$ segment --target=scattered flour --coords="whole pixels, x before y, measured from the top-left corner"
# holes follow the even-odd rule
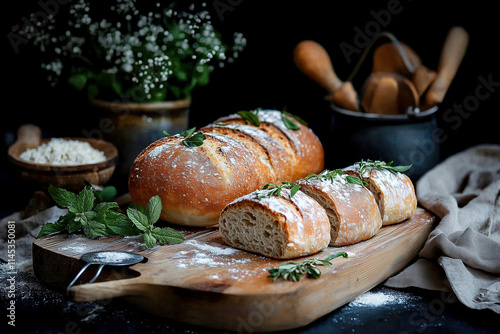
[[[45,143],[36,148],[25,150],[20,156],[21,159],[27,161],[40,164],[61,165],[80,165],[91,164],[101,162],[106,160],[106,157],[104,153],[94,148],[87,142],[75,140],[70,140],[59,138],[53,138],[47,143]]]
[[[369,291],[361,295],[349,303],[348,306],[355,307],[378,307],[386,305],[407,304],[415,300],[416,297],[410,294],[397,291],[389,290],[382,290],[378,291]]]
[[[86,244],[79,242],[75,242],[70,244],[69,244],[58,248],[58,251],[64,252],[68,252],[74,254],[79,254],[87,252],[89,248],[88,247]]]

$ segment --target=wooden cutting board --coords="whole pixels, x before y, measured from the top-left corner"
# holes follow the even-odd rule
[[[320,279],[302,278],[298,283],[280,279],[273,283],[266,269],[278,266],[282,262],[232,248],[225,245],[217,229],[178,229],[187,239],[182,244],[161,246],[146,250],[138,237],[91,240],[79,235],[58,234],[35,240],[33,247],[33,261],[35,274],[41,281],[63,290],[85,264],[78,259],[86,252],[109,249],[136,252],[146,257],[147,261],[125,268],[106,266],[96,283],[76,285],[70,289],[70,298],[81,303],[120,297],[150,312],[192,324],[227,330],[255,332],[272,331],[296,328],[306,325],[352,300],[379,284],[405,267],[416,257],[436,221],[436,217],[424,210],[419,208],[413,218],[400,224],[384,227],[371,239],[354,245],[343,247],[331,247],[311,257],[323,259],[334,252],[345,251],[350,257],[332,259],[332,266],[319,266],[322,272]],[[94,274],[97,266],[92,265],[81,278],[81,283],[88,281]]]

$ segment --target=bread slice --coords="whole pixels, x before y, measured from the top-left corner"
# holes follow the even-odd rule
[[[230,246],[277,259],[289,259],[314,254],[326,248],[330,241],[330,224],[325,210],[315,201],[299,190],[291,198],[289,189],[281,189],[281,196],[266,196],[259,199],[258,194],[266,194],[267,190],[257,191],[237,199],[226,206],[222,212],[219,221],[219,230],[224,241]]]
[[[363,174],[363,180],[368,182],[367,187],[374,195],[378,205],[382,219],[383,226],[399,223],[412,217],[416,210],[417,204],[417,200],[413,184],[410,178],[405,174],[398,172],[393,172],[386,170],[382,170],[375,168],[370,168]],[[359,165],[356,164],[342,169],[345,173],[359,177]]]
[[[296,181],[303,192],[315,200],[325,209],[328,216],[331,227],[330,245],[335,246],[341,246],[353,244],[370,238],[378,232],[382,225],[380,213],[373,194],[368,189],[361,185],[352,183],[347,183],[345,179],[338,176],[332,179],[326,179],[319,177],[313,177]]]

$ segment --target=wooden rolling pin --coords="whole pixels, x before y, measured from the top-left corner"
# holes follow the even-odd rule
[[[321,45],[314,41],[306,40],[299,43],[294,50],[294,62],[299,69],[310,78],[322,86],[329,94],[327,98],[338,106],[342,108],[355,111],[359,110],[358,96],[351,82],[344,82],[339,79],[334,70],[327,52]]]
[[[424,97],[424,103],[425,109],[432,107],[442,102],[447,91],[451,83],[454,78],[467,49],[469,38],[468,33],[461,27],[453,27],[449,32],[444,43],[440,59],[437,70],[437,74],[435,80],[433,81]]]

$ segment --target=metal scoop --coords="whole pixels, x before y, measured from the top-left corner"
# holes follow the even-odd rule
[[[97,279],[101,272],[104,266],[108,265],[113,266],[128,266],[139,263],[144,260],[144,257],[141,255],[129,252],[112,250],[103,251],[91,252],[83,254],[81,258],[82,261],[86,262],[85,266],[84,266],[68,286],[66,290],[67,294],[69,294],[69,290],[88,267],[93,264],[97,264],[99,266],[97,271],[94,277],[86,284],[93,283]]]

